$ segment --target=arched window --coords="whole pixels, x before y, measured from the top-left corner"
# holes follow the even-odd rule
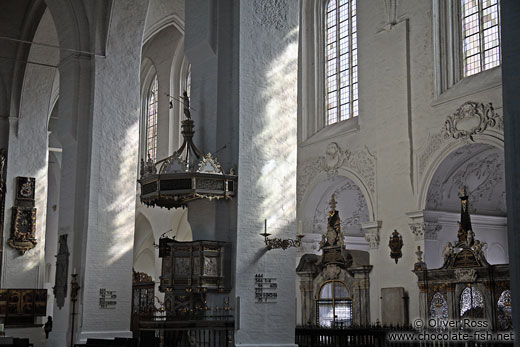
[[[329,0],[325,12],[325,85],[326,121],[327,125],[335,123],[353,117],[358,116],[358,78],[357,55],[357,29],[356,0]]]
[[[467,286],[462,292],[460,296],[460,317],[479,318],[484,318],[484,301],[482,293],[477,288]]]
[[[500,63],[500,29],[499,6],[499,0],[461,0],[461,16],[463,47],[463,53],[464,77],[469,76],[499,65]]]
[[[316,302],[317,320],[317,324],[321,326],[333,327],[334,326],[350,326],[352,323],[352,302],[347,288],[343,282],[339,281],[329,281],[322,285],[319,293],[319,297]]]
[[[145,118],[146,124],[146,159],[151,158],[155,163],[156,159],[157,149],[157,132],[158,98],[158,86],[157,75],[155,75],[150,86],[147,100],[146,119]]]
[[[447,320],[448,318],[448,306],[446,301],[443,295],[439,292],[438,292],[433,295],[433,296],[430,307],[430,318],[433,319]]]
[[[501,294],[497,303],[497,310],[498,328],[501,330],[508,330],[512,329],[512,311],[511,294],[511,290],[504,290]]]

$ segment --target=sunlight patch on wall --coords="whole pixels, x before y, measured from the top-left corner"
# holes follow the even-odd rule
[[[265,76],[267,85],[262,95],[264,108],[260,126],[262,130],[254,140],[254,144],[261,148],[258,152],[263,156],[262,161],[266,163],[261,168],[261,173],[257,184],[258,190],[262,196],[261,203],[261,209],[268,220],[269,233],[277,234],[276,230],[283,230],[294,226],[294,230],[286,230],[290,234],[297,231],[294,224],[296,213],[296,173],[297,151],[297,84],[298,38],[297,29],[285,38],[287,44],[285,49],[271,64]]]
[[[128,187],[135,189],[136,171],[136,157],[138,146],[139,123],[135,122],[127,130],[125,138],[121,147],[120,159],[122,159],[119,169],[118,179],[115,185],[114,192],[117,199],[109,205],[107,209],[108,215],[115,216],[107,227],[111,234],[112,240],[108,253],[109,256],[108,265],[111,265],[128,252],[132,252],[134,243],[135,203],[135,191]]]

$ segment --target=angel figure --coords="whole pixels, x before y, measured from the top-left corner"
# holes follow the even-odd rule
[[[452,242],[447,242],[445,247],[442,253],[444,259],[444,263],[446,263],[449,258],[454,254],[454,249],[452,244],[450,243]]]
[[[487,243],[483,242],[482,242],[479,240],[475,240],[473,247],[473,248],[475,255],[479,261],[480,260],[483,259],[484,255],[484,249],[487,245]]]
[[[337,235],[337,240],[336,238],[337,244],[341,247],[345,246],[344,245],[344,234],[341,230]]]
[[[471,230],[470,229],[467,233],[466,244],[468,247],[472,247],[474,243],[474,239],[475,235],[473,231]]]
[[[327,242],[326,239],[326,238],[325,234],[320,235],[322,236],[322,238],[319,244],[320,245],[319,249],[321,249],[325,247]]]

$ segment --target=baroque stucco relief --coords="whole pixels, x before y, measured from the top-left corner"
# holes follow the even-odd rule
[[[476,145],[461,148],[451,153],[446,159],[446,164],[441,164],[433,178],[427,194],[427,209],[434,210],[458,211],[458,193],[463,186],[467,187],[470,201],[470,212],[475,213],[482,213],[496,215],[506,215],[505,200],[504,163],[503,153],[498,149],[485,145]]]
[[[427,167],[430,166],[435,153],[444,147],[455,141],[463,141],[467,143],[476,143],[474,135],[488,135],[503,142],[503,117],[496,113],[491,103],[486,104],[469,101],[461,105],[453,114],[447,117],[442,128],[437,133],[429,134],[427,140],[422,148],[418,149],[416,159],[418,167],[419,176],[423,176]]]
[[[362,192],[356,184],[350,180],[346,180],[346,182],[334,190],[333,193],[338,203],[338,208],[341,217],[340,228],[347,236],[363,236],[361,223],[368,222],[368,209],[367,204]],[[315,211],[312,225],[313,233],[321,234],[325,233],[327,222],[329,206],[328,200],[329,192],[319,203]]]
[[[324,155],[317,158],[313,158],[303,162],[298,173],[298,186],[297,191],[298,199],[298,203],[301,203],[306,191],[314,178],[324,171],[328,177],[337,176],[340,168],[349,169],[359,175],[365,182],[369,191],[374,195],[376,191],[376,158],[366,147],[352,151],[346,150],[342,150],[337,143],[331,142],[327,147]]]

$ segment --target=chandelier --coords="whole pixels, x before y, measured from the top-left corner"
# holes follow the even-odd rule
[[[139,183],[141,184],[141,202],[149,206],[156,206],[169,208],[185,207],[191,201],[204,198],[209,199],[229,199],[235,195],[237,176],[233,168],[226,174],[217,159],[210,153],[205,155],[193,144],[194,124],[190,114],[189,99],[186,92],[184,92],[183,99],[185,119],[181,122],[183,142],[179,149],[170,156],[154,163],[150,158],[145,162],[142,158]]]

